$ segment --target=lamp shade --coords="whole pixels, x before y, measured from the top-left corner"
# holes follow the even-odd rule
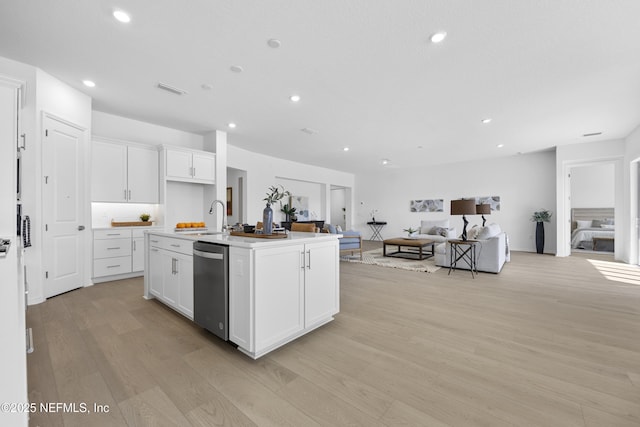
[[[479,204],[481,205],[476,205],[476,214],[490,215],[491,213],[491,206],[488,204]]]
[[[451,215],[476,215],[476,207],[475,200],[471,199],[466,200],[451,200]]]

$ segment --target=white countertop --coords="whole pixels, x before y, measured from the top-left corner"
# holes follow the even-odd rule
[[[336,240],[343,235],[340,234],[319,233],[297,232],[289,232],[286,238],[275,239],[244,237],[245,236],[232,236],[228,234],[204,234],[196,232],[176,232],[172,230],[156,230],[148,230],[148,235],[156,235],[194,241],[199,241],[246,248],[259,248],[283,246],[294,244],[302,244],[332,240]]]

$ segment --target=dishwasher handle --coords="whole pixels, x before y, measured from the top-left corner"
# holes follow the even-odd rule
[[[222,260],[224,259],[224,254],[218,253],[205,252],[198,250],[194,249],[193,252],[195,256],[203,257],[204,258]]]

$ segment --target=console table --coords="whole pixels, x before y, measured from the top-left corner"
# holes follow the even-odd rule
[[[371,222],[367,222],[367,224],[372,230],[372,235],[370,238],[371,241],[380,240],[378,241],[383,241],[383,238],[381,234],[382,229],[387,225],[387,222],[381,221],[369,221]]]
[[[448,242],[451,246],[450,255],[450,266],[448,274],[457,267],[457,261],[464,261],[471,271],[472,278],[475,278],[474,273],[477,275],[478,273],[477,269],[476,248],[478,241],[476,240],[448,240]]]

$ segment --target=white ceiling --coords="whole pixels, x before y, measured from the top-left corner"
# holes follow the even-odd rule
[[[235,146],[288,159],[351,172],[380,169],[383,157],[391,160],[387,168],[401,168],[543,150],[562,144],[625,138],[640,122],[640,0],[189,0],[11,0],[0,1],[0,55],[36,66],[93,97],[94,109],[197,133],[226,128],[228,122],[237,122],[237,128],[229,131],[229,142]],[[156,89],[158,81],[187,90],[188,95],[178,96]],[[112,11],[120,7],[130,13],[133,21],[125,25],[113,20]],[[429,35],[443,29],[449,36],[439,45],[430,44]],[[274,50],[266,45],[269,38],[279,38],[282,47]],[[95,80],[97,87],[89,89],[80,84],[83,79]],[[303,98],[298,104],[290,103],[289,96],[295,93]],[[243,73],[230,72],[231,65],[243,66]],[[319,131],[311,136],[300,131],[304,127]],[[602,132],[601,136],[584,138],[583,133]],[[487,116],[494,120],[486,126],[480,121]]]

